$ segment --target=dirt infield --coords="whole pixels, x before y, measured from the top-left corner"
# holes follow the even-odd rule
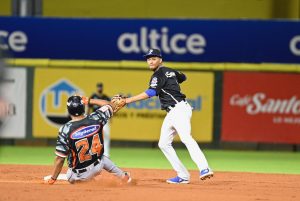
[[[169,184],[165,183],[165,179],[174,176],[174,172],[169,170],[137,169],[125,169],[131,172],[134,182],[132,185],[122,185],[112,176],[104,172],[94,181],[86,183],[71,185],[66,182],[60,181],[51,186],[43,183],[43,177],[50,174],[53,166],[10,165],[0,165],[0,201],[29,201],[33,200],[46,201],[50,200],[63,201],[95,200],[116,201],[202,201],[214,201],[218,200],[227,201],[245,201],[250,200],[254,201],[277,200],[300,200],[300,175],[259,174],[249,173],[216,172],[214,178],[207,181],[199,181],[197,171],[191,171],[192,177],[191,183],[187,185]]]

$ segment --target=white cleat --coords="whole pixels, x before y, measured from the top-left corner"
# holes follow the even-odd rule
[[[201,170],[200,173],[200,179],[203,180],[209,179],[213,177],[214,173],[208,168]]]

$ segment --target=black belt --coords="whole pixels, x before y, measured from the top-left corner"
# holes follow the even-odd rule
[[[175,105],[171,105],[169,106],[165,109],[168,113],[173,107],[174,109]]]
[[[168,113],[172,108],[174,108],[175,107],[177,103],[176,104],[167,106],[165,109]],[[178,103],[182,101],[186,102],[186,100],[184,99],[178,102]]]
[[[85,168],[81,168],[83,169],[73,169],[71,170],[75,173],[83,173],[87,171],[87,169]],[[98,165],[100,163],[99,158],[97,161],[93,163],[94,166]]]

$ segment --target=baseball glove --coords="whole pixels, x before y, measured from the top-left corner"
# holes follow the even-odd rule
[[[115,113],[119,111],[121,109],[126,105],[126,97],[119,94],[118,94],[114,96],[113,96],[111,100],[112,105],[114,105],[114,109],[113,112]]]

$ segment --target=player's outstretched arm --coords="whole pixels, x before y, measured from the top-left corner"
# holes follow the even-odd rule
[[[101,107],[105,105],[110,105],[110,102],[105,100],[97,99],[90,99],[89,102],[91,105],[97,105]]]
[[[143,92],[139,94],[138,95],[127,98],[126,99],[126,104],[127,104],[138,101],[146,99],[150,98],[149,97],[145,92]]]
[[[56,156],[55,161],[53,173],[51,177],[45,182],[49,184],[54,184],[56,180],[62,169],[65,159],[65,158],[58,156]]]
[[[110,105],[114,111],[114,107],[115,107],[113,104],[112,105],[110,101],[99,99],[91,99],[87,97],[83,96],[82,95],[82,99],[85,105],[97,105],[101,107],[105,105]]]
[[[88,114],[91,114],[93,112],[93,108],[92,104],[89,103],[89,100],[92,98],[90,97],[89,96],[87,103],[88,101],[87,107],[88,105]]]

